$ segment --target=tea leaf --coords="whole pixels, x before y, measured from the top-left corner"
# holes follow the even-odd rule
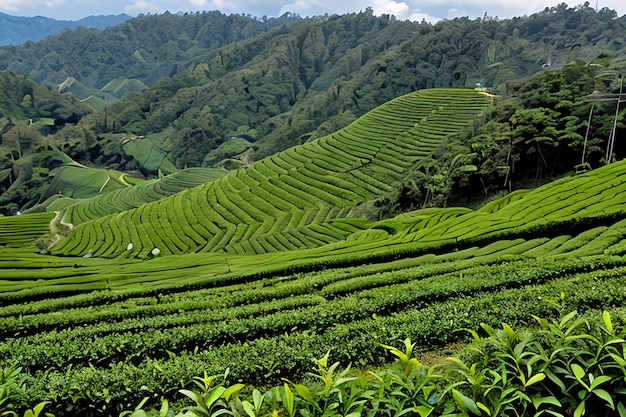
[[[475,330],[471,329],[463,329],[465,330],[471,334],[475,341],[480,341],[481,339],[477,332]]]
[[[489,336],[495,336],[496,332],[495,331],[492,327],[485,323],[481,323],[480,326],[487,332]]]
[[[584,414],[586,405],[585,401],[581,401],[574,411],[573,417],[580,417]]]
[[[476,415],[480,415],[481,411],[480,410],[474,401],[470,398],[461,393],[458,390],[454,389],[452,391],[453,397],[460,409],[464,410],[468,410]]]
[[[502,323],[502,326],[509,339],[514,339],[516,335],[514,331],[511,326],[510,326],[506,323]]]
[[[551,396],[546,396],[546,397],[537,395],[539,396],[535,396],[531,397],[532,402],[535,409],[538,409],[541,405],[546,404],[553,405],[557,407],[561,407],[562,405],[559,400],[555,398],[557,397]]]
[[[420,416],[421,417],[426,417],[430,415],[434,409],[435,408],[431,406],[421,405],[420,406],[416,406],[414,411],[416,411]]]
[[[571,370],[573,373],[576,379],[586,387],[588,386],[581,380],[585,377],[585,372],[583,368],[579,365],[575,363],[571,365]]]
[[[550,324],[548,320],[544,318],[541,318],[537,316],[534,315],[530,315],[540,324],[540,326],[545,329],[550,329]]]
[[[260,409],[262,405],[264,400],[264,396],[261,394],[259,390],[255,389],[254,389],[252,395],[253,393],[253,397],[254,405],[255,409],[258,410]]]
[[[328,362],[330,351],[330,349],[324,356],[317,361],[319,365],[325,368],[328,366]]]
[[[612,380],[613,379],[609,376],[605,375],[598,376],[598,377],[591,380],[591,373],[590,376],[590,385],[589,390],[593,392],[595,388],[604,383]]]
[[[242,406],[244,409],[244,410],[249,417],[256,417],[256,415],[254,411],[254,408],[251,403],[245,400],[243,401],[242,402]]]
[[[546,375],[545,373],[538,373],[530,378],[524,385],[524,387],[527,387],[532,385],[545,379]]]
[[[285,383],[284,386],[284,393],[282,396],[283,403],[287,412],[289,416],[294,416],[294,396],[287,383]]]
[[[197,393],[193,391],[182,389],[184,390],[179,390],[180,393],[188,397],[194,401],[198,405],[204,405],[204,401],[202,397]]]
[[[164,417],[168,415],[169,409],[169,403],[167,399],[162,399],[162,404],[159,412],[159,416]]]
[[[231,386],[225,390],[221,397],[228,401],[231,396],[236,393],[243,389],[245,385],[241,383],[239,383]]]
[[[477,406],[486,413],[487,413],[488,416],[491,416],[491,410],[485,405],[480,402],[477,402]]]
[[[563,328],[567,322],[568,322],[574,317],[577,315],[577,311],[572,311],[561,319],[560,323],[560,327]]]
[[[222,386],[218,386],[211,391],[211,393],[205,401],[206,407],[210,409],[214,402],[216,402],[223,395],[226,390],[227,389]]]
[[[302,398],[311,403],[315,403],[315,402],[311,393],[309,389],[305,386],[301,384],[297,384],[296,383],[295,388],[297,392]]]
[[[602,314],[602,319],[606,328],[610,334],[614,334],[614,332],[611,320],[610,313],[605,310]]]
[[[597,389],[592,392],[597,396],[602,399],[609,405],[611,409],[615,410],[615,406],[611,395],[606,391],[602,389]]]

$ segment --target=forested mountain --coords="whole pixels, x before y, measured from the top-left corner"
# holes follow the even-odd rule
[[[365,13],[305,22],[240,44],[234,44],[212,53],[194,67],[159,85],[145,95],[131,96],[114,108],[119,120],[117,130],[148,133],[159,131],[171,123],[177,124],[179,133],[185,127],[194,126],[200,139],[193,139],[195,154],[188,157],[173,153],[172,160],[179,166],[200,164],[208,151],[241,125],[255,129],[258,136],[258,158],[309,139],[333,131],[374,107],[399,95],[418,89],[438,87],[472,87],[477,81],[494,88],[504,82],[534,74],[546,66],[556,70],[575,58],[590,62],[601,54],[615,55],[626,46],[624,19],[618,20],[613,12],[604,10],[597,13],[591,8],[570,9],[560,6],[530,17],[503,21],[488,18],[476,20],[460,19],[435,24],[399,22]],[[173,138],[175,149],[183,149],[178,144],[189,139],[190,131]]]
[[[71,160],[59,150],[64,147],[55,142],[55,133],[67,125],[76,124],[84,115],[89,113],[91,109],[67,96],[63,96],[21,76],[3,70],[0,74],[0,185],[0,205],[12,204],[11,208],[22,201],[33,192],[35,198],[40,187],[45,187],[49,179],[47,175],[51,168]],[[79,141],[85,141],[82,136]]]
[[[297,15],[286,15],[281,18],[262,21],[238,15],[226,16],[219,12],[143,15],[102,31],[79,26],[76,30],[66,30],[36,43],[30,42],[23,45],[0,47],[0,69],[20,73],[37,82],[49,85],[58,85],[70,76],[91,87],[100,88],[112,80],[119,77],[136,78],[150,86],[162,77],[176,74],[189,59],[208,49],[218,48],[238,40],[246,39],[260,34],[272,25],[301,20]]]
[[[116,25],[130,18],[131,17],[125,14],[104,16],[90,16],[75,21],[57,20],[41,16],[29,17],[19,17],[0,13],[0,46],[9,45],[19,45],[29,41],[35,42],[39,41],[47,36],[58,33],[65,29],[74,30],[81,26],[89,28],[104,29],[110,26]]]
[[[51,149],[60,150],[76,161],[90,166],[140,172],[148,176],[194,166],[217,166],[231,169],[335,131],[384,102],[411,91],[436,87],[473,87],[479,82],[499,98],[487,124],[461,141],[446,144],[420,166],[416,166],[397,194],[382,198],[383,211],[457,201],[453,195],[463,192],[452,182],[437,185],[422,178],[441,178],[441,169],[453,169],[453,159],[463,153],[465,164],[477,167],[475,175],[464,182],[465,192],[483,195],[556,176],[579,165],[601,163],[613,125],[616,98],[625,66],[626,18],[618,18],[612,10],[562,4],[531,16],[503,20],[487,17],[474,20],[463,18],[431,24],[398,21],[389,16],[375,17],[371,10],[356,14],[301,19],[297,14],[269,20],[209,13],[140,16],[103,31],[81,28],[21,46],[0,48],[0,62],[7,68],[76,98],[75,87],[98,89],[84,102],[107,104],[98,111],[84,112],[72,122],[45,134]],[[122,95],[127,85],[141,86],[140,81],[151,88]],[[439,190],[426,201],[422,200],[426,188]],[[587,117],[593,108],[592,127],[586,133]],[[623,113],[618,113],[616,127],[623,130]],[[33,199],[23,196],[17,200],[20,206]],[[594,94],[602,94],[602,101],[590,101]],[[584,148],[590,159],[580,158]]]
[[[254,129],[258,158],[301,142],[333,131],[374,107],[398,95],[422,88],[472,86],[478,81],[490,87],[535,73],[545,67],[556,69],[575,58],[590,62],[602,53],[613,56],[624,48],[624,21],[608,10],[597,12],[590,8],[571,9],[561,6],[526,18],[502,21],[487,18],[473,21],[462,19],[430,25],[397,21],[364,13],[305,21],[298,25],[276,29],[251,40],[233,44],[196,59],[197,64],[172,78],[165,80],[144,94],[131,95],[109,109],[109,132],[157,133],[169,126],[177,127],[170,135],[173,144],[170,158],[178,167],[200,165],[208,153],[238,129]]]

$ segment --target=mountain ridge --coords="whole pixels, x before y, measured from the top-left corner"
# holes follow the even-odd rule
[[[29,41],[36,42],[41,40],[50,35],[58,33],[65,29],[75,30],[80,26],[102,30],[108,27],[116,25],[125,21],[132,17],[124,13],[117,15],[93,15],[82,18],[78,20],[58,20],[42,16],[27,17],[21,16],[14,16],[0,12],[0,46],[13,45],[19,45]]]
[[[134,172],[150,177],[193,166],[215,167],[227,161],[228,170],[243,166],[285,149],[333,133],[380,104],[411,91],[441,87],[472,87],[479,81],[507,104],[497,113],[498,121],[486,127],[481,138],[440,149],[437,158],[448,152],[449,162],[416,167],[415,177],[406,181],[408,196],[440,167],[451,169],[455,151],[468,156],[463,165],[477,166],[472,195],[488,195],[513,177],[513,189],[522,181],[562,174],[580,163],[591,104],[584,99],[596,90],[610,95],[620,91],[616,74],[623,73],[626,38],[626,21],[611,11],[561,5],[535,15],[502,21],[495,18],[447,20],[436,24],[401,22],[367,13],[300,19],[289,15],[281,23],[211,12],[183,15],[170,14],[142,16],[101,32],[82,27],[22,47],[0,47],[0,66],[39,82],[52,91],[65,84],[66,97],[82,100],[94,110],[83,117],[64,117],[60,120],[31,120],[30,96],[25,90],[10,95],[17,115],[0,133],[5,159],[0,167],[9,173],[29,135],[63,152],[82,165]],[[594,167],[601,163],[600,151],[615,120],[614,101],[594,108],[587,154],[582,160]],[[443,203],[430,200],[417,203],[401,194],[399,207]],[[24,192],[16,202],[23,210],[38,199]],[[232,138],[243,135],[253,140],[234,144]],[[141,79],[148,88],[138,93],[129,90],[142,88]],[[558,128],[545,130],[544,121]],[[449,184],[426,184],[449,189]],[[533,132],[522,129],[520,124],[529,126]],[[534,139],[549,138],[546,144]],[[515,148],[509,159],[510,143]],[[617,154],[624,152],[617,142]]]

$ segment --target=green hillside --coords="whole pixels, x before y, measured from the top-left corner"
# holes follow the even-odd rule
[[[37,42],[24,45],[0,47],[1,64],[0,69],[7,69],[27,76],[37,82],[58,85],[71,76],[89,87],[100,88],[113,80],[121,77],[136,78],[149,85],[175,71],[176,65],[181,58],[187,59],[199,50],[212,49],[234,41],[256,35],[265,30],[271,24],[236,15],[228,16],[216,11],[181,15],[167,13],[160,15],[143,15],[100,31],[84,27],[64,31]]]
[[[82,116],[90,112],[86,108],[72,102],[70,98],[55,94],[44,87],[22,76],[6,71],[0,71],[0,119],[3,123],[1,131],[3,135],[9,132],[5,125],[6,118],[15,122],[26,122],[30,119],[36,120],[42,118],[59,119],[60,122],[70,118],[73,113],[78,116]]]
[[[460,328],[479,328],[479,322],[497,327],[502,320],[514,326],[528,325],[531,314],[558,318],[558,311],[547,301],[564,292],[568,310],[609,309],[616,318],[624,317],[625,290],[622,276],[626,263],[625,195],[613,186],[623,183],[623,161],[580,176],[553,183],[481,210],[456,209],[419,211],[378,223],[361,222],[347,240],[314,249],[256,255],[213,253],[162,257],[148,261],[52,257],[18,249],[1,249],[0,288],[2,336],[0,351],[7,364],[18,360],[31,375],[30,402],[53,401],[52,411],[61,412],[66,407],[87,412],[90,407],[119,410],[139,402],[146,392],[170,398],[176,388],[190,387],[193,376],[217,374],[229,368],[228,381],[260,384],[277,383],[282,376],[298,381],[310,367],[310,361],[331,349],[334,359],[362,366],[380,365],[389,359],[382,354],[380,343],[398,345],[408,336],[417,343],[418,352],[442,348],[450,343],[468,340]],[[548,217],[537,227],[537,213],[554,213],[579,204],[576,217]],[[585,193],[572,193],[572,184],[592,184]],[[417,239],[432,230],[435,239]],[[344,228],[359,222],[341,219]],[[492,224],[498,224],[497,234],[490,233]],[[511,218],[506,228],[502,218]],[[529,228],[518,225],[528,220]]]
[[[127,186],[106,192],[95,193],[84,199],[75,199],[65,203],[63,207],[55,206],[58,210],[62,209],[64,221],[76,225],[113,213],[117,213],[141,206],[148,203],[159,200],[187,189],[195,187],[215,180],[225,175],[227,171],[213,168],[190,168],[186,170],[181,170],[157,180],[139,181],[126,175],[125,182],[132,180],[140,183],[131,185],[126,183]],[[80,176],[81,180],[87,176]],[[52,208],[48,207],[48,212]]]
[[[563,3],[530,16],[504,20],[492,17],[416,23],[366,12],[303,19],[291,13],[277,19],[207,13],[143,15],[103,31],[81,28],[20,46],[0,47],[0,84],[0,213],[0,288],[0,415],[213,417],[454,416],[626,416],[626,157],[623,76],[626,66],[626,18],[588,4],[570,7]]]
[[[125,152],[117,141],[118,135],[144,137],[167,135],[167,171],[196,166],[222,166],[213,153],[241,129],[255,131],[253,148],[246,157],[250,162],[336,131],[381,104],[403,94],[428,88],[472,87],[478,82],[503,98],[516,94],[520,80],[538,73],[560,71],[573,61],[585,68],[594,82],[579,83],[570,72],[565,79],[570,86],[558,86],[553,80],[539,87],[547,96],[586,91],[566,99],[575,105],[576,123],[557,117],[584,135],[585,112],[579,100],[595,91],[616,95],[619,89],[618,75],[624,72],[625,19],[611,10],[587,4],[570,7],[563,3],[532,15],[506,20],[486,15],[478,20],[457,19],[435,23],[400,21],[387,16],[374,16],[371,10],[339,16],[321,16],[305,19],[290,14],[278,19],[256,19],[239,15],[226,16],[216,12],[178,15],[170,14],[142,16],[101,32],[84,28],[65,32],[34,44],[0,48],[0,66],[57,90],[58,86],[96,111],[73,128],[54,134],[55,141],[72,159],[84,165],[128,171],[140,170],[144,176],[157,176],[158,164],[151,158],[146,161],[143,149]],[[593,125],[590,133],[595,143],[606,144],[610,129]],[[613,115],[613,102],[603,101],[594,108],[600,117]],[[545,103],[534,99],[515,104],[514,109],[555,103],[544,95]],[[529,157],[521,144],[515,147],[521,159]],[[558,160],[572,160],[565,146],[565,157]],[[554,170],[543,167],[542,175]]]
[[[618,138],[625,131],[625,111],[614,111],[624,69],[625,20],[606,8],[597,10],[588,5],[571,7],[561,4],[530,16],[501,20],[487,16],[477,20],[459,19],[432,24],[393,20],[387,16],[374,16],[371,10],[353,14],[302,19],[295,15],[263,20],[212,13],[142,16],[101,32],[87,29],[69,30],[38,43],[0,49],[0,66],[15,72],[2,72],[0,106],[0,212],[24,211],[41,202],[57,162],[31,156],[43,150],[60,153],[84,166],[132,173],[137,177],[154,178],[191,166],[237,169],[286,149],[327,136],[395,97],[426,88],[452,87],[473,88],[477,81],[498,97],[475,135],[442,141],[435,153],[408,168],[399,186],[385,192],[361,212],[373,217],[388,217],[420,207],[473,204],[507,190],[532,187],[573,171],[594,168],[626,155],[626,148],[617,140],[608,154],[614,125]],[[458,155],[459,168],[477,167],[475,171],[448,172]],[[19,77],[17,73],[25,74],[43,86]]]
[[[68,237],[63,239],[51,249],[55,254],[82,255],[89,252],[97,256],[116,256],[147,257],[156,247],[163,255],[190,252],[223,251],[242,254],[270,252],[313,247],[343,239],[348,231],[335,227],[329,220],[350,216],[350,212],[359,204],[378,197],[399,181],[408,167],[418,159],[428,155],[446,138],[462,132],[491,101],[485,94],[468,90],[425,90],[401,97],[376,109],[345,128],[328,136],[287,150],[255,163],[250,168],[237,170],[216,181],[111,218],[98,218],[79,226],[72,217],[63,216],[65,221],[76,225]],[[129,253],[126,249],[130,242],[134,248]]]
[[[17,400],[14,410],[45,401],[47,410],[60,416],[114,414],[130,411],[146,397],[146,407],[159,408],[161,396],[174,404],[180,389],[192,389],[194,377],[228,372],[224,383],[267,387],[287,380],[306,384],[311,362],[331,351],[333,359],[365,370],[387,365],[390,358],[381,344],[399,346],[407,337],[416,343],[416,354],[457,348],[471,338],[463,329],[480,329],[481,323],[497,328],[503,320],[514,328],[532,325],[532,315],[559,321],[564,310],[593,315],[600,309],[609,311],[618,327],[624,322],[626,250],[626,162],[616,162],[582,174],[568,176],[531,190],[516,191],[478,208],[427,208],[376,221],[358,217],[365,205],[397,186],[411,167],[436,153],[441,142],[472,133],[477,119],[491,108],[493,97],[473,89],[422,90],[394,99],[332,134],[277,153],[238,170],[187,169],[157,180],[141,181],[109,171],[87,170],[92,177],[72,174],[77,166],[62,166],[48,201],[38,208],[57,211],[0,218],[0,367],[20,366],[26,382],[25,397]],[[429,410],[444,415],[443,404],[456,404],[451,393],[441,393],[441,400],[433,400]],[[74,188],[79,199],[58,198],[54,190],[65,192]],[[535,383],[532,389],[550,389],[552,377]],[[284,400],[268,407],[288,414]],[[626,401],[616,382],[615,401]],[[124,186],[104,192],[108,183]],[[457,392],[473,395],[460,384]],[[365,396],[363,407],[375,407]],[[569,369],[559,371],[567,381]]]
[[[135,79],[130,79],[123,77],[115,79],[113,79],[99,90],[106,93],[108,93],[118,98],[120,98],[126,91],[142,91],[148,87],[144,83],[139,80]]]
[[[126,257],[118,259],[94,259],[33,254],[31,249],[5,249],[0,274],[9,286],[0,288],[7,300],[60,291],[80,266],[81,279],[86,279],[86,288],[78,281],[66,287],[73,292],[90,291],[95,288],[119,291],[151,287],[207,285],[211,282],[237,280],[246,275],[262,275],[292,268],[305,270],[367,262],[395,265],[398,269],[412,265],[437,264],[460,260],[536,258],[553,257],[565,259],[603,254],[620,256],[626,253],[624,204],[626,196],[623,192],[625,162],[618,162],[582,175],[550,183],[515,198],[505,198],[476,210],[460,208],[418,210],[387,220],[373,222],[360,219],[337,218],[327,221],[331,226],[343,231],[345,238],[308,249],[256,254],[242,254],[226,252],[179,255],[145,261]],[[30,238],[15,238],[20,245],[31,244],[39,237],[49,232],[53,214],[42,213],[2,218],[3,238],[8,243],[20,225],[30,224]],[[167,188],[167,184],[152,183],[125,190],[125,195],[135,192],[136,199],[152,186],[152,193]],[[109,201],[119,201],[121,193],[111,192],[95,200],[104,211]],[[37,268],[37,273],[16,278],[21,268]],[[188,272],[186,278],[181,279],[177,272],[184,267]],[[105,265],[122,265],[117,271],[106,270]],[[65,278],[57,282],[57,275]],[[21,294],[12,294],[18,288]],[[12,259],[12,253],[20,255]]]
[[[142,91],[149,88],[139,80],[132,80],[122,77],[112,80],[100,89],[86,85],[72,77],[69,77],[58,85],[58,91],[63,94],[68,94],[94,109],[100,111],[105,111],[106,107],[120,98],[127,92],[135,92]]]
[[[605,66],[610,59],[622,55],[626,37],[625,18],[618,19],[607,10],[599,11],[588,5],[569,8],[563,4],[533,15],[509,20],[490,18],[472,20],[458,19],[431,24],[395,21],[366,12],[323,19],[309,19],[280,30],[274,29],[250,39],[232,43],[197,57],[180,73],[155,85],[143,95],[131,95],[115,105],[117,123],[139,135],[160,131],[171,124],[180,128],[171,138],[174,145],[172,159],[178,167],[202,164],[205,155],[218,146],[223,138],[241,126],[248,126],[258,132],[256,160],[308,140],[331,133],[385,102],[416,90],[445,87],[473,87],[477,81],[500,95],[506,95],[513,90],[504,83],[529,77],[544,69],[560,69],[570,62],[579,61],[590,64],[603,55],[605,59],[597,64]],[[184,143],[193,143],[195,152],[189,152]],[[543,91],[555,92],[549,87]]]

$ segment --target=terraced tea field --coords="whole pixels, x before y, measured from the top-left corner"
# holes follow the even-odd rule
[[[82,223],[51,249],[54,254],[80,256],[90,253],[95,256],[147,258],[156,247],[162,255],[196,252],[222,252],[244,254],[255,254],[316,247],[345,239],[352,231],[333,227],[331,220],[349,216],[354,207],[387,191],[411,164],[432,152],[442,140],[470,126],[478,114],[489,105],[489,98],[472,90],[425,90],[398,98],[374,110],[340,131],[315,141],[289,149],[255,163],[247,169],[241,169],[219,179],[170,197],[107,218],[99,217],[87,222],[89,215],[75,214],[76,209],[63,216],[64,221],[77,225],[76,218]]]
[[[131,409],[148,394],[151,402],[173,397],[178,389],[191,387],[193,377],[229,371],[229,381],[263,385],[302,378],[313,360],[331,350],[333,359],[359,367],[380,365],[391,359],[380,344],[400,345],[409,336],[421,353],[468,341],[463,328],[478,329],[480,323],[522,325],[533,323],[532,314],[552,318],[560,314],[551,302],[563,293],[567,309],[588,313],[607,308],[618,323],[624,323],[626,294],[626,162],[620,162],[577,176],[569,177],[532,190],[514,192],[479,209],[455,208],[419,210],[377,222],[351,217],[357,205],[389,189],[411,162],[429,154],[440,140],[465,128],[488,104],[487,98],[472,91],[432,90],[401,97],[372,112],[337,133],[275,155],[251,166],[193,186],[208,173],[186,172],[162,181],[110,192],[65,208],[57,217],[74,224],[72,231],[45,255],[33,246],[41,236],[49,236],[54,212],[0,219],[0,365],[19,364],[28,374],[28,394],[32,402],[51,401],[48,411],[62,415],[89,408],[94,416]]]

